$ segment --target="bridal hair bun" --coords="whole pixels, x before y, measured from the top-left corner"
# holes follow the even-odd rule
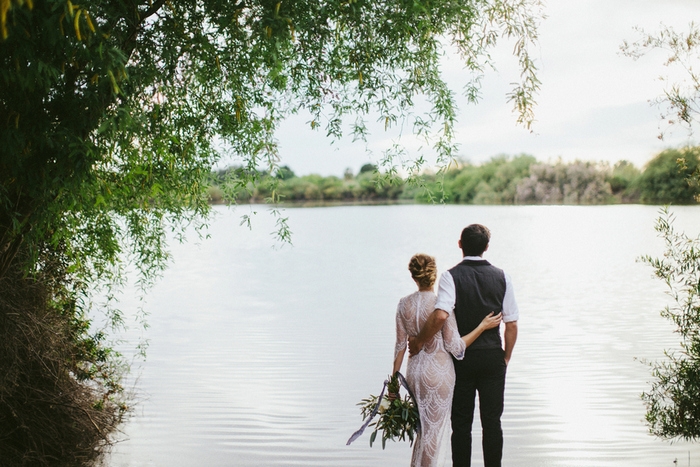
[[[432,287],[435,282],[437,275],[437,270],[435,258],[426,254],[419,253],[413,256],[410,260],[408,268],[413,278],[421,288],[427,288]]]

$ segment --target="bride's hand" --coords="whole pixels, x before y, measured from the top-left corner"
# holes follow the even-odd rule
[[[499,326],[502,320],[502,313],[495,315],[493,311],[489,315],[484,318],[480,324],[483,330],[490,329]]]

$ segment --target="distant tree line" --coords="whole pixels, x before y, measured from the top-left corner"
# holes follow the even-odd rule
[[[277,195],[285,202],[385,202],[389,201],[430,202],[437,198],[449,203],[474,204],[613,204],[617,203],[680,204],[694,204],[700,192],[697,183],[689,182],[697,172],[700,159],[700,147],[681,149],[668,149],[658,154],[641,169],[624,160],[613,164],[581,161],[567,162],[541,162],[529,155],[508,156],[499,155],[480,165],[464,163],[449,169],[442,175],[425,174],[418,180],[406,181],[398,177],[383,173],[373,164],[365,164],[356,175],[348,169],[342,177],[332,176],[308,175],[299,177],[287,166],[280,167],[275,173],[261,172],[254,174],[260,182],[255,184],[237,185],[238,179],[250,179],[250,174],[243,178],[241,172],[249,169],[237,167],[221,170],[214,174],[209,193],[212,203],[221,202],[227,189],[237,202],[262,202]]]

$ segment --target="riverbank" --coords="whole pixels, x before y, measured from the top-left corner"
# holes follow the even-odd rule
[[[389,171],[382,171],[372,164],[365,164],[356,175],[347,170],[342,177],[313,175],[298,176],[288,167],[279,167],[274,173],[262,172],[256,174],[256,182],[243,186],[238,182],[245,178],[242,168],[230,168],[213,174],[208,194],[212,203],[217,204],[229,200],[237,203],[274,201],[292,205],[311,206],[327,206],[352,204],[435,203],[489,205],[579,205],[634,204],[695,204],[700,193],[697,173],[700,166],[700,148],[690,148],[679,150],[667,150],[659,154],[641,170],[627,161],[621,161],[613,165],[584,161],[544,163],[528,155],[494,157],[482,165],[458,164],[439,174],[425,173],[404,179]]]

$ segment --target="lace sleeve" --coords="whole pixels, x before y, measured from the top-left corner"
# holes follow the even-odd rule
[[[405,324],[402,314],[403,306],[403,300],[401,300],[397,306],[396,317],[396,340],[394,358],[396,358],[397,354],[401,351],[406,349],[408,336],[406,331]]]
[[[454,313],[450,313],[447,320],[442,327],[442,334],[445,350],[453,355],[456,359],[461,360],[463,359],[466,346],[459,334],[457,325]]]

